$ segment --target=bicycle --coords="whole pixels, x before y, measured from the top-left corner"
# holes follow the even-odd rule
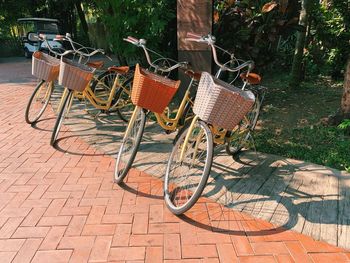
[[[49,103],[54,87],[54,83],[57,79],[59,70],[59,60],[57,57],[69,54],[73,52],[60,53],[53,50],[45,37],[42,35],[32,37],[37,40],[41,40],[45,41],[49,49],[49,51],[53,53],[55,57],[49,55],[41,52],[34,52],[32,59],[32,75],[33,75],[40,79],[40,80],[29,99],[26,109],[25,114],[25,119],[28,124],[33,124],[38,121],[44,112]]]
[[[133,88],[133,93],[131,97],[137,97],[132,100],[136,105],[131,117],[123,138],[117,157],[115,166],[114,179],[115,183],[121,184],[129,171],[134,161],[144,132],[146,117],[153,111],[157,122],[167,133],[175,131],[182,126],[192,118],[191,109],[194,98],[191,94],[191,89],[195,84],[198,79],[198,74],[190,70],[187,70],[187,63],[173,61],[175,65],[162,67],[154,64],[151,60],[149,52],[157,53],[147,48],[145,40],[129,37],[124,40],[138,47],[142,48],[145,54],[148,64],[154,69],[156,73],[167,73],[179,68],[185,69],[185,73],[192,78],[177,109],[171,113],[167,107],[173,96],[168,97],[166,101],[162,100],[162,96],[166,96],[161,87],[156,86],[167,85],[176,91],[180,83],[179,81],[172,81],[166,78],[162,78],[155,74],[143,70],[137,65],[136,67]],[[141,87],[137,86],[139,81],[136,74],[145,78],[145,83],[150,83],[148,87]],[[147,99],[154,99],[156,103],[149,103]],[[148,88],[145,92],[142,88]],[[141,93],[136,93],[138,89]],[[164,95],[157,94],[157,92],[161,93]],[[173,113],[175,116],[171,117]],[[152,80],[157,79],[157,81]]]
[[[251,72],[254,66],[253,61],[247,61],[232,68],[229,63],[221,64],[218,60],[216,49],[218,48],[230,54],[229,52],[215,45],[215,37],[210,35],[205,36],[189,33],[186,40],[195,42],[204,43],[210,46],[212,51],[214,62],[220,69],[213,78],[209,73],[203,72],[200,81],[193,110],[195,114],[190,124],[183,127],[178,134],[167,164],[164,185],[164,192],[165,202],[170,211],[177,215],[182,214],[191,208],[197,201],[201,195],[207,182],[211,169],[213,157],[213,150],[214,146],[227,144],[226,149],[230,154],[235,154],[243,147],[243,143],[239,143],[234,149],[230,142],[235,140],[240,137],[243,141],[248,140],[248,134],[255,128],[259,113],[263,96],[255,96],[252,91],[249,91],[249,86],[260,82],[260,76]],[[227,83],[219,79],[221,73],[226,71],[235,73],[240,76],[243,82],[241,89],[235,88]],[[248,68],[247,72],[239,74],[244,68]],[[233,99],[237,103],[232,103]]]
[[[62,53],[53,50],[49,43],[44,35],[37,36],[38,40],[45,41],[50,53],[54,54],[55,57],[40,52],[33,54],[33,64],[32,73],[41,80],[40,81],[34,90],[28,102],[25,113],[25,119],[28,124],[33,124],[39,120],[49,103],[52,94],[54,90],[54,83],[58,78],[60,61],[57,57],[62,57],[70,54],[74,54],[73,61],[76,55],[79,55],[78,62],[81,63],[83,58],[87,59],[84,63],[99,70],[103,67],[103,61],[89,62],[90,57],[98,53],[104,53],[104,51],[100,49],[94,50],[95,49],[85,47],[73,41],[67,32],[66,36],[57,35],[55,40],[68,41],[73,49],[70,52]],[[111,107],[107,105],[108,99],[103,100],[99,98],[101,95],[101,88],[105,93],[110,92],[111,86],[113,85],[116,75],[114,71],[110,69],[99,71],[99,75],[94,75],[94,79],[91,83],[89,92],[92,98],[96,97],[99,103],[101,104],[105,103],[105,112],[108,109],[114,109],[122,120],[127,121],[127,119],[121,112],[122,107],[116,107],[118,99],[118,96],[123,98],[125,100],[124,92],[121,89],[112,100],[111,105],[114,105],[115,107]],[[92,49],[92,52],[88,54],[81,51],[83,48],[84,50]],[[84,99],[83,94],[78,94],[77,92],[76,97]],[[57,111],[59,111],[63,101],[62,98]],[[35,67],[38,63],[41,67]],[[66,94],[64,93],[62,97],[63,99]],[[74,46],[80,46],[78,49]],[[131,83],[131,77],[129,81]]]
[[[65,87],[59,107],[59,110],[50,141],[50,145],[54,146],[64,119],[68,113],[75,97],[89,101],[96,109],[109,113],[115,111],[123,121],[127,122],[129,112],[131,112],[133,107],[129,97],[130,93],[130,86],[132,82],[132,78],[129,74],[132,70],[127,66],[118,67],[114,66],[108,68],[108,70],[98,76],[93,80],[97,67],[92,68],[79,63],[75,63],[61,57],[59,81]],[[93,52],[89,54],[84,53],[76,49],[72,43],[73,49],[84,57],[90,57]],[[102,86],[103,93],[107,93],[107,98],[102,98],[99,94],[99,90]]]

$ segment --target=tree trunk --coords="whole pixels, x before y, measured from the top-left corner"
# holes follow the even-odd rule
[[[345,73],[344,82],[344,90],[343,95],[341,101],[341,110],[343,115],[349,115],[350,113],[350,56],[347,61],[346,69]]]
[[[347,62],[345,74],[344,79],[344,89],[341,101],[341,107],[339,111],[336,114],[329,116],[328,120],[328,124],[334,126],[338,126],[345,119],[350,119],[350,57],[349,55]],[[349,131],[350,133],[350,128]]]
[[[87,39],[87,42],[89,42],[88,27],[88,25],[81,5],[81,1],[77,1],[76,0],[75,5],[79,18],[80,19],[82,28]]]
[[[293,88],[295,88],[299,86],[300,85],[302,64],[304,52],[305,43],[306,35],[306,30],[308,21],[309,11],[309,0],[302,0],[302,6],[299,19],[299,25],[301,29],[297,33],[297,38],[295,52],[292,66],[289,86]]]

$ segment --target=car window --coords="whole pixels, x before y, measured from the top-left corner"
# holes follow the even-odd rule
[[[50,33],[57,34],[59,33],[57,24],[56,23],[42,22],[37,22],[37,31],[43,33]]]

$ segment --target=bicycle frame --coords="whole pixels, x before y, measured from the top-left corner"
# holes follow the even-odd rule
[[[227,70],[233,72],[225,65],[238,61],[232,54],[225,50],[215,45],[215,38],[209,35],[207,39],[203,38],[198,35],[190,33],[188,40],[207,43],[211,47],[214,60],[216,64],[221,68],[216,72],[215,77],[220,78],[222,72]],[[229,141],[242,135],[246,130],[239,131],[238,133],[230,131],[212,125],[208,125],[213,135],[214,143],[220,145],[224,144]],[[231,60],[222,65],[217,59],[216,47],[231,56]],[[196,115],[192,120],[192,122],[190,126],[187,134],[185,138],[184,145],[187,145],[189,137],[193,130],[195,122],[199,119]],[[249,65],[248,74],[252,68],[253,63],[250,61],[248,61],[243,63],[237,67],[237,71]],[[180,160],[183,160],[183,156],[186,148],[185,146],[181,151]],[[247,87],[248,82],[244,81],[241,89],[245,91],[246,85]],[[246,115],[244,119],[247,123],[249,121]],[[197,145],[195,148],[195,152],[194,156],[196,155]],[[198,137],[200,138],[200,133]]]
[[[167,116],[165,110],[164,112],[160,114],[158,113],[154,113],[158,124],[165,130],[171,131],[175,131],[179,126],[179,122],[184,112],[187,103],[192,103],[193,105],[193,102],[190,97],[190,88],[192,85],[193,80],[192,79],[178,108],[176,114],[175,118],[171,118]],[[190,119],[193,117],[189,117],[185,119],[185,122]]]
[[[121,74],[117,74],[117,75],[116,79],[115,79],[107,100],[103,100],[97,97],[94,93],[89,85],[86,88],[83,93],[83,94],[90,102],[95,108],[102,110],[106,110],[110,109],[112,101],[116,92],[117,88],[122,88],[124,92],[130,95],[130,91],[125,87],[119,83],[120,75]],[[122,107],[126,105],[123,105],[119,107]]]
[[[125,93],[129,95],[130,95],[130,90],[128,89],[124,86],[119,83],[120,78],[120,74],[117,74],[116,78],[114,81],[112,88],[109,93],[108,99],[106,100],[101,99],[96,96],[90,86],[89,82],[83,92],[79,92],[75,91],[69,104],[67,111],[67,116],[69,112],[72,104],[72,102],[74,97],[84,99],[88,99],[89,102],[97,109],[102,110],[106,110],[106,111],[110,109],[115,93],[117,89],[122,88]],[[59,111],[62,105],[63,98],[64,98],[67,92],[68,92],[66,88],[65,88],[58,107],[57,111]],[[114,108],[121,108],[125,106],[127,104],[121,104],[123,105],[118,105]]]
[[[175,118],[170,118],[165,114],[166,110],[162,113],[154,113],[156,117],[157,122],[164,130],[173,131],[174,131],[179,128],[179,122],[184,112],[187,103],[193,103],[190,96],[190,89],[193,83],[193,78],[188,86],[183,98],[177,111]],[[133,112],[123,139],[127,138],[129,136],[130,130],[133,125],[135,121],[139,111],[143,109],[139,106],[135,106],[135,108]],[[190,119],[192,118],[192,116],[187,118],[186,118],[185,122]]]

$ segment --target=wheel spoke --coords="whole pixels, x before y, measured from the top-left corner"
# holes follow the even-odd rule
[[[184,145],[187,129],[181,134],[173,148],[172,154],[169,159],[168,164],[165,181],[165,187],[166,203],[167,205],[173,213],[180,214],[189,209],[196,201],[199,197],[204,187],[210,171],[206,168],[211,166],[212,150],[212,140],[209,128],[203,129],[205,128],[197,123],[190,135],[187,145]],[[180,159],[182,150],[184,148],[184,155],[181,161]]]
[[[49,102],[52,92],[52,90],[53,86],[51,82],[47,82],[41,81],[43,82],[39,83],[31,97],[29,101],[27,106],[25,115],[27,123],[32,123],[37,121],[43,113],[47,106]]]
[[[141,140],[145,123],[145,118],[146,118],[145,114],[142,109],[137,109],[138,112],[135,112],[137,115],[135,120],[128,125],[133,125],[129,129],[129,131],[126,136],[123,140],[122,144],[118,153],[115,170],[114,176],[114,180],[118,183],[120,183],[126,175],[132,164],[136,155],[137,150]]]

